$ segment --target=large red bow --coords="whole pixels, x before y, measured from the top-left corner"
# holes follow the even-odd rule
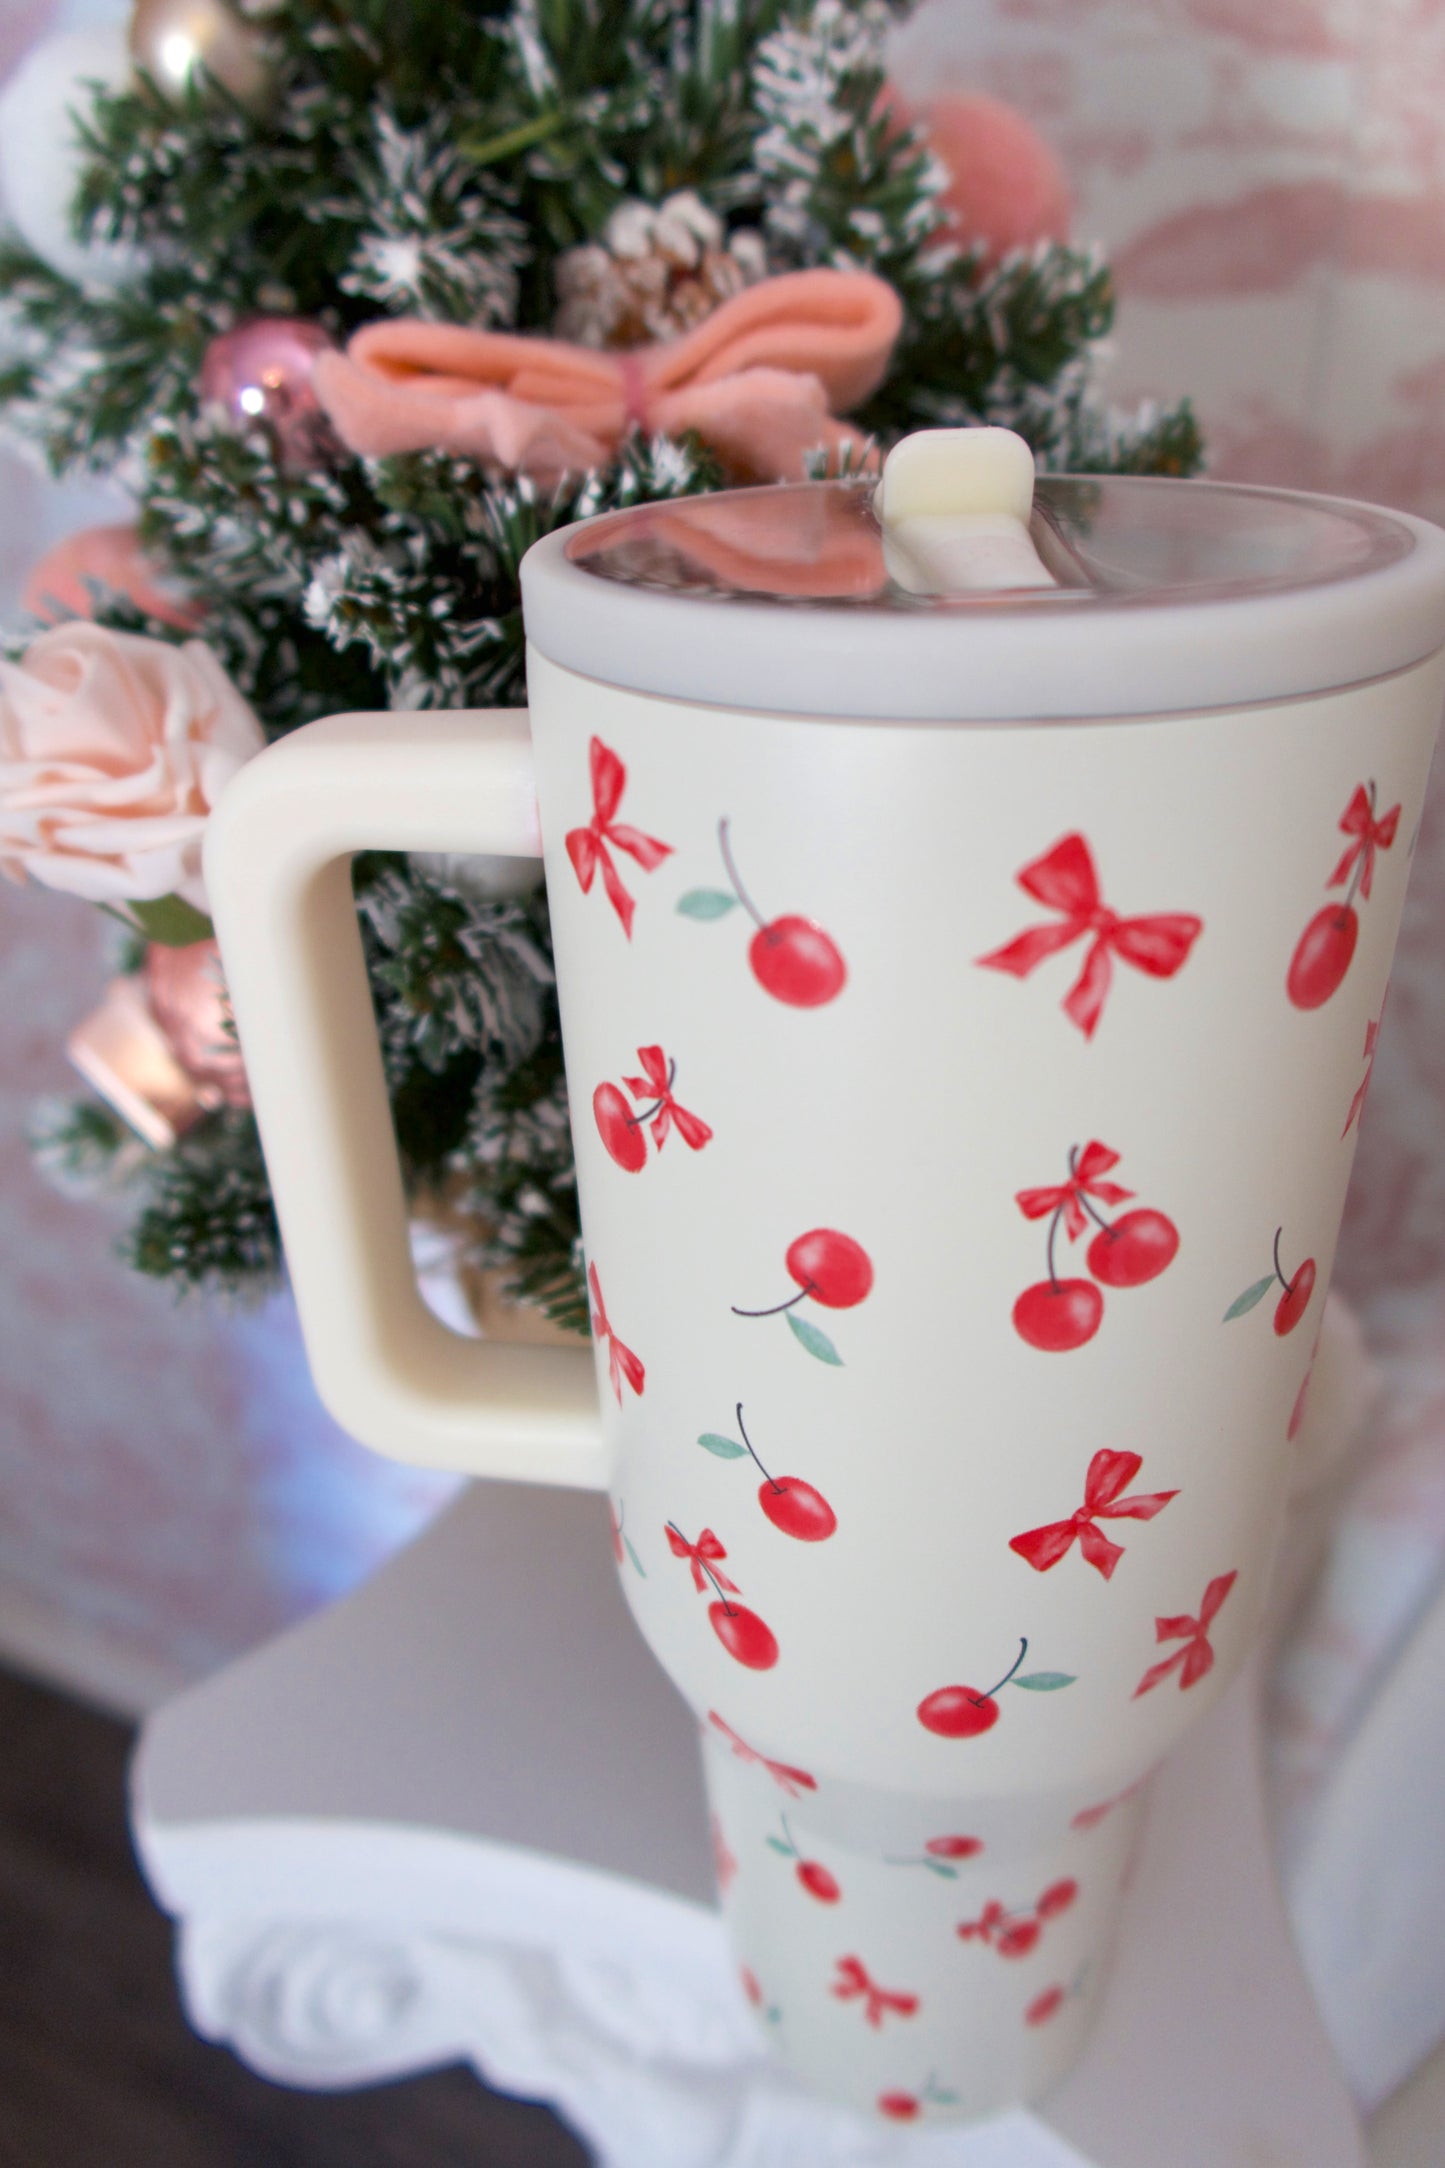
[[[1111,981],[1113,955],[1156,978],[1171,978],[1182,966],[1202,928],[1202,920],[1190,914],[1168,914],[1122,919],[1103,903],[1096,871],[1087,843],[1080,834],[1070,834],[1018,874],[1018,883],[1030,896],[1064,915],[1061,924],[1030,928],[1001,948],[977,959],[977,963],[1024,978],[1042,961],[1082,938],[1093,936],[1080,974],[1062,1006],[1086,1037],[1091,1037],[1100,1018]]]
[[[1181,1691],[1192,1687],[1213,1668],[1215,1657],[1208,1638],[1208,1631],[1237,1578],[1237,1572],[1233,1570],[1212,1580],[1205,1591],[1198,1619],[1187,1616],[1156,1617],[1156,1641],[1180,1640],[1185,1644],[1147,1671],[1134,1693],[1133,1699],[1151,1690],[1179,1667]]]
[[[604,889],[629,938],[636,904],[621,880],[608,848],[609,844],[633,857],[645,872],[655,870],[672,851],[671,847],[631,826],[614,820],[626,783],[627,771],[620,758],[595,735],[590,742],[590,774],[594,808],[590,823],[567,832],[564,843],[584,893],[588,893],[599,865]]]
[[[1039,1219],[1061,1208],[1070,1241],[1076,1240],[1086,1231],[1088,1220],[1081,1199],[1087,1195],[1107,1204],[1119,1204],[1136,1193],[1115,1183],[1098,1179],[1118,1163],[1119,1155],[1096,1140],[1088,1143],[1072,1160],[1069,1180],[1057,1186],[1027,1189],[1016,1193],[1016,1202],[1028,1219]]]
[[[714,1136],[710,1125],[677,1103],[671,1089],[677,1064],[668,1062],[660,1045],[638,1047],[637,1056],[644,1072],[641,1077],[625,1077],[628,1089],[638,1101],[651,1097],[657,1102],[650,1111],[636,1118],[649,1123],[659,1151],[673,1126],[692,1150],[700,1150]]]
[[[845,2001],[861,1997],[865,1998],[864,2014],[866,2021],[875,2028],[881,2027],[884,2013],[890,2011],[905,2017],[913,2015],[919,2007],[919,1999],[916,1995],[885,1990],[873,1981],[861,1961],[855,1955],[837,1959],[838,1978],[833,1985],[832,1992],[835,1997]]]
[[[603,1302],[599,1278],[595,1264],[588,1264],[588,1278],[593,1300],[592,1326],[594,1335],[608,1344],[610,1381],[619,1405],[622,1399],[621,1383],[624,1376],[634,1393],[640,1396],[644,1390],[645,1368],[640,1359],[617,1338],[610,1325]]]
[[[1398,803],[1377,821],[1374,817],[1376,787],[1373,781],[1367,786],[1357,786],[1339,824],[1341,830],[1353,839],[1342,856],[1327,885],[1344,885],[1359,861],[1360,865],[1358,884],[1360,894],[1367,900],[1371,896],[1376,850],[1390,848],[1395,840],[1402,808]]]
[[[817,1789],[816,1778],[799,1768],[769,1759],[742,1739],[716,1711],[708,1711],[708,1722],[728,1740],[736,1757],[745,1763],[760,1765],[789,1797],[797,1797],[802,1790],[813,1791]]]
[[[1087,1471],[1083,1505],[1067,1520],[1040,1527],[1010,1539],[1010,1547],[1040,1572],[1049,1570],[1065,1556],[1077,1538],[1084,1559],[1096,1568],[1107,1581],[1124,1551],[1093,1524],[1096,1518],[1151,1519],[1178,1494],[1177,1489],[1155,1494],[1121,1495],[1140,1470],[1143,1460],[1138,1454],[1105,1450],[1095,1453]]]
[[[673,1555],[690,1560],[694,1589],[703,1593],[710,1580],[719,1591],[740,1593],[735,1583],[719,1570],[715,1562],[728,1556],[724,1547],[711,1529],[703,1528],[695,1544],[689,1543],[673,1523],[666,1523],[666,1532]]]

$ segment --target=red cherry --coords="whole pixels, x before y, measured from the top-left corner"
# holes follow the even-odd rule
[[[850,1308],[865,1299],[873,1284],[873,1267],[866,1251],[854,1239],[830,1229],[814,1229],[796,1238],[786,1251],[786,1267],[793,1280],[818,1302],[830,1308]]]
[[[1015,1329],[1027,1343],[1043,1351],[1070,1351],[1083,1345],[1096,1334],[1103,1312],[1103,1298],[1095,1284],[1081,1279],[1071,1279],[1058,1282],[1044,1281],[1026,1288],[1016,1301],[1012,1312]]]
[[[1299,1322],[1308,1307],[1317,1278],[1317,1268],[1313,1258],[1307,1258],[1299,1267],[1276,1307],[1273,1320],[1275,1334],[1283,1336],[1292,1331]]]
[[[892,2092],[879,2095],[877,2106],[882,2115],[896,2120],[907,2121],[917,2118],[921,2111],[921,2104],[914,2096],[901,2092]]]
[[[838,994],[846,979],[846,965],[834,943],[816,923],[800,915],[783,915],[762,926],[750,942],[749,959],[754,975],[766,991],[788,1005],[809,1008],[826,1004]]]
[[[831,1872],[817,1861],[800,1861],[796,1869],[797,1878],[805,1890],[820,1902],[831,1904],[838,1902],[841,1896],[841,1887]]]
[[[1050,1919],[1060,1915],[1072,1906],[1078,1896],[1078,1884],[1074,1878],[1065,1878],[1049,1886],[1037,1902],[1035,1909],[1039,1919]]]
[[[739,1978],[748,2001],[755,2007],[760,2006],[763,2000],[763,1991],[754,1973],[748,1967],[740,1967]]]
[[[1127,1288],[1145,1284],[1165,1271],[1179,1249],[1179,1234],[1169,1217],[1151,1209],[1130,1210],[1096,1235],[1087,1252],[1087,1267],[1101,1283],[1113,1288]]]
[[[1003,1929],[998,1938],[996,1945],[999,1955],[1010,1958],[1022,1958],[1033,1948],[1039,1939],[1041,1930],[1038,1920],[1026,1919],[1012,1923]]]
[[[1065,1999],[1064,1989],[1056,1985],[1045,1990],[1029,2005],[1025,2013],[1025,2022],[1031,2026],[1038,2026],[1050,2020],[1061,2007]]]
[[[766,1480],[759,1488],[758,1497],[765,1516],[782,1532],[803,1542],[825,1541],[837,1528],[837,1516],[827,1501],[814,1486],[794,1476]]]
[[[942,1859],[965,1859],[974,1856],[983,1849],[982,1841],[973,1836],[960,1835],[940,1837],[927,1841],[924,1847],[926,1853]]]
[[[614,1161],[628,1171],[640,1171],[647,1159],[646,1133],[641,1123],[635,1119],[621,1090],[611,1082],[599,1086],[593,1094],[593,1110],[599,1133],[606,1149]]]
[[[1299,940],[1287,971],[1286,988],[1289,1000],[1299,1009],[1310,1010],[1320,1007],[1334,994],[1347,972],[1355,950],[1359,929],[1358,917],[1352,905],[1331,902],[1323,907],[1311,920]]]
[[[966,1738],[979,1735],[991,1729],[998,1720],[999,1706],[991,1696],[977,1694],[968,1686],[952,1685],[936,1690],[921,1701],[916,1713],[923,1727],[941,1737]]]
[[[716,1634],[730,1655],[747,1668],[762,1670],[770,1669],[778,1660],[779,1651],[776,1638],[762,1619],[746,1607],[717,1600],[708,1606],[708,1616]]]

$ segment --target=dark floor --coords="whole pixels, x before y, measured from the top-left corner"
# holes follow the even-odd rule
[[[170,1967],[170,1926],[148,1896],[130,1850],[123,1811],[127,1728],[0,1670],[0,2168],[584,2168],[586,2153],[545,2110],[489,2094],[462,2068],[348,2094],[303,2094],[272,2086],[187,2031]]]

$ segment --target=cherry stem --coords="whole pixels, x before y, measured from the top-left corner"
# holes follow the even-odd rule
[[[804,1285],[794,1297],[778,1305],[763,1309],[753,1310],[732,1306],[732,1314],[750,1318],[761,1318],[783,1313],[791,1309],[799,1302],[815,1291],[811,1282]]]
[[[1021,1637],[1019,1652],[1013,1664],[1001,1680],[983,1695],[968,1697],[975,1706],[980,1706],[998,1692],[1012,1680],[1026,1656],[1028,1647],[1027,1637]]]
[[[740,1431],[747,1450],[762,1474],[775,1493],[782,1495],[785,1487],[774,1480],[761,1461],[750,1441],[744,1424],[742,1403],[738,1403],[735,1410]]]
[[[1352,905],[1366,865],[1372,855],[1372,845],[1368,839],[1363,839],[1356,859],[1351,881],[1341,908],[1341,917]],[[1376,804],[1376,782],[1372,777],[1367,784],[1370,822],[1373,826]]]
[[[1061,1293],[1061,1287],[1057,1275],[1055,1264],[1055,1247],[1057,1234],[1064,1210],[1064,1205],[1060,1204],[1053,1214],[1047,1239],[1046,1256],[1047,1268],[1053,1292],[1057,1295]]]
[[[675,1058],[670,1061],[668,1077],[662,1093],[651,1106],[643,1110],[634,1110],[627,1115],[628,1127],[639,1128],[653,1120],[671,1097],[675,1080],[677,1064]]]
[[[793,1837],[785,1816],[780,1813],[780,1822],[787,1842],[790,1847],[795,1858],[802,1857]]]
[[[718,831],[720,849],[729,879],[739,900],[761,931],[765,929],[765,922],[753,903],[740,878],[730,849],[729,836],[730,821],[728,816],[719,820]]]
[[[1285,1276],[1280,1265],[1279,1246],[1283,1227],[1276,1229],[1273,1248],[1273,1256],[1275,1275],[1287,1294],[1291,1293],[1293,1288],[1293,1281]]]

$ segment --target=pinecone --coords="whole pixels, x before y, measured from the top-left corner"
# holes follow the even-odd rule
[[[639,201],[624,201],[609,218],[600,242],[575,247],[558,258],[555,275],[559,305],[554,327],[558,336],[587,346],[620,349],[677,336],[705,319],[721,303],[768,273],[762,236],[750,228],[728,236],[720,219],[691,191],[680,191],[655,207]]]

